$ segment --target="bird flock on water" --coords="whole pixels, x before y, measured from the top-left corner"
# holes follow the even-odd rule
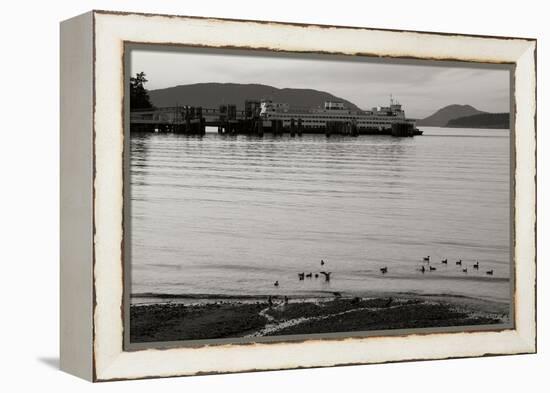
[[[299,281],[302,281],[307,278],[308,279],[312,279],[313,277],[317,279],[322,275],[323,275],[326,282],[330,281],[330,279],[332,272],[320,271],[321,272],[311,273],[313,272],[306,273],[304,272],[298,273],[298,277]],[[324,267],[325,263],[324,260],[321,260],[320,265]]]
[[[431,256],[426,256],[421,259],[423,263],[420,268],[420,272],[424,274],[426,272],[436,271],[438,267],[436,267],[431,264]],[[462,259],[457,259],[455,265],[464,273],[468,273],[468,268],[464,262],[464,265]],[[475,270],[479,271],[480,267],[480,263],[477,259],[476,261],[471,267]],[[388,273],[388,268],[389,267],[385,266],[380,268],[380,273],[384,274]],[[495,270],[491,269],[492,270],[486,270],[484,274],[492,276]],[[448,265],[448,259],[441,259],[441,265]]]
[[[303,281],[307,279],[318,279],[322,275],[326,283],[330,281],[332,272],[320,271],[315,273],[311,272],[307,273],[303,272],[298,273],[298,280]],[[422,274],[428,272],[432,272],[437,270],[437,267],[432,265],[431,256],[426,256],[421,259],[423,263],[419,269]],[[454,264],[464,273],[468,274],[468,267],[461,259],[457,259]],[[477,259],[470,267],[474,270],[479,271],[480,267],[480,263]],[[381,274],[384,275],[389,272],[387,265],[379,268]],[[439,262],[443,265],[448,265],[448,259],[446,257]],[[491,276],[494,274],[494,270],[485,270],[485,274]],[[279,282],[278,280],[274,282],[274,287],[279,287]],[[319,265],[324,266],[325,265],[325,261],[321,260]]]
[[[330,281],[332,272],[328,272],[323,270],[324,271],[314,272],[316,273],[311,272],[307,273],[306,272],[302,272],[298,273],[298,277],[299,281],[303,281],[306,279],[319,279],[321,275],[322,276],[323,276],[325,282],[329,282]],[[321,267],[325,265],[325,261],[321,259],[320,263]],[[279,281],[277,280],[274,284],[275,288],[279,286]]]

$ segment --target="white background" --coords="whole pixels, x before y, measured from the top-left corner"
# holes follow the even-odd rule
[[[548,256],[548,211],[543,198],[548,195],[547,157],[548,141],[544,94],[548,92],[548,77],[544,74],[550,65],[549,11],[545,9],[545,1],[418,1],[404,0],[350,1],[342,0],[301,2],[297,0],[213,1],[136,0],[128,1],[4,1],[0,16],[1,41],[0,74],[0,278],[0,390],[5,392],[25,390],[100,391],[149,392],[153,390],[195,392],[290,392],[307,390],[313,392],[444,392],[487,391],[548,391],[550,364],[548,332],[548,297],[546,260]],[[58,351],[59,163],[59,21],[90,10],[98,9],[268,20],[491,35],[534,37],[538,39],[538,310],[539,355],[530,355],[303,370],[107,383],[93,385],[58,371]]]

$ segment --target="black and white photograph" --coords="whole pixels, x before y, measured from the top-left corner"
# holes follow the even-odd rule
[[[129,344],[149,345],[174,342],[248,342],[432,332],[498,330],[513,328],[513,276],[511,203],[513,71],[509,65],[305,54],[229,49],[128,45],[125,50],[126,100],[125,277],[129,315]]]
[[[0,26],[3,32],[1,169],[2,360],[1,392],[120,392],[281,393],[392,392],[419,393],[534,393],[547,391],[550,341],[544,339],[550,316],[548,273],[549,195],[549,114],[550,24],[542,2],[395,0],[389,3],[346,0],[336,2],[262,1],[87,0],[46,2],[23,0],[4,3]]]

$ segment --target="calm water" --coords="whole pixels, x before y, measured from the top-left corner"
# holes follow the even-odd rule
[[[266,136],[262,139],[208,134],[203,137],[150,134],[131,135],[131,215],[132,293],[255,295],[261,294],[314,295],[322,291],[364,292],[387,291],[458,294],[503,301],[509,298],[510,285],[509,252],[509,132],[505,130],[478,130],[425,128],[425,136],[401,139],[384,136],[341,137],[307,136],[296,138]],[[320,270],[333,271],[331,282],[325,282],[322,277],[298,281],[297,272],[315,272]],[[423,274],[418,270],[425,255],[430,255],[437,271]],[[466,274],[454,264],[461,258],[468,269]],[[480,261],[481,269],[475,272],[471,266],[476,259]],[[389,274],[381,275],[378,269],[388,266]],[[490,269],[495,270],[492,278],[484,273]],[[448,267],[438,261],[448,257]]]

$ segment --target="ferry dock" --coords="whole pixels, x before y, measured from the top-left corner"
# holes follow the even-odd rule
[[[130,132],[144,132],[173,133],[189,135],[204,135],[207,127],[215,127],[220,134],[262,136],[266,133],[277,135],[288,134],[292,137],[304,134],[323,134],[329,137],[333,135],[355,136],[364,135],[391,135],[397,137],[409,137],[423,134],[412,123],[404,121],[394,121],[383,127],[358,126],[356,119],[340,116],[325,116],[323,121],[316,121],[308,120],[312,116],[289,113],[279,116],[266,115],[262,109],[260,101],[246,100],[244,110],[239,110],[235,104],[223,104],[215,108],[207,108],[191,106],[182,106],[146,109],[135,109],[130,112]]]

